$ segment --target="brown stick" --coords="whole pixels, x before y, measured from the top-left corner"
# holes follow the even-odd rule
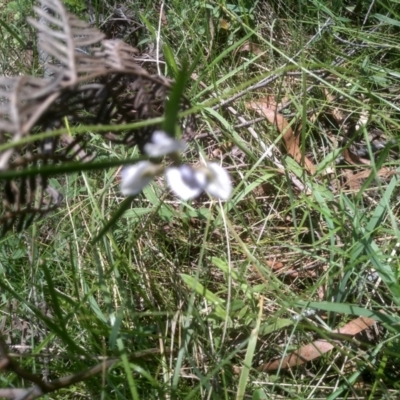
[[[10,388],[4,389],[0,389],[0,398],[32,400],[37,398],[43,395],[69,386],[75,383],[86,380],[108,369],[121,360],[117,357],[106,359],[90,368],[86,370],[82,371],[48,382],[43,381],[41,377],[28,371],[23,368],[9,355],[7,345],[0,335],[0,369],[7,369],[13,372],[20,377],[35,384],[34,386],[28,389],[16,389]],[[161,354],[160,349],[155,348],[145,350],[136,352],[128,356],[129,361],[133,361],[155,355]],[[171,352],[166,350],[165,353]]]

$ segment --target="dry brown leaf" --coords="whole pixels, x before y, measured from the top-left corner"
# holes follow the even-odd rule
[[[355,172],[351,169],[344,169],[341,175],[343,179],[344,177],[344,185],[342,186],[346,187],[351,190],[354,191],[359,190],[362,185],[361,179],[354,176],[358,175],[353,173]],[[371,172],[369,171],[362,171],[363,173],[367,172]]]
[[[351,321],[344,326],[335,330],[334,331],[334,332],[339,334],[353,336],[359,333],[369,327],[375,324],[376,320],[369,318],[360,317],[356,319],[352,321]]]
[[[297,366],[317,358],[323,354],[331,350],[335,346],[331,343],[339,341],[330,342],[321,339],[315,341],[312,343],[304,346],[294,353],[287,356],[282,360],[278,359],[267,363],[259,367],[258,370],[266,372],[277,370],[278,368],[285,369]],[[350,322],[341,328],[337,329],[332,332],[346,335],[353,336],[376,323],[374,319],[360,317]]]
[[[339,107],[334,107],[330,114],[334,119],[339,126],[345,119],[346,118],[344,114],[340,109]],[[329,92],[326,88],[325,91],[324,89],[325,93],[326,99],[328,103],[335,103],[336,99],[336,96],[330,93]]]
[[[357,173],[353,174],[351,170],[346,170],[343,174],[346,178],[345,186],[352,190],[356,190],[360,189],[362,185],[364,180],[368,178],[373,171],[369,170],[364,170]],[[396,171],[391,169],[387,167],[383,167],[375,174],[379,177],[387,178],[397,173]]]
[[[252,192],[256,197],[260,196],[261,197],[267,197],[274,196],[273,193],[275,193],[275,189],[273,185],[271,183],[267,182],[263,182],[252,191]],[[276,172],[283,175],[285,171],[277,170]]]
[[[304,163],[305,168],[312,174],[314,174],[316,170],[314,165],[308,158],[303,155],[299,145],[300,140],[299,135],[295,135],[287,120],[273,109],[270,108],[267,102],[262,100],[255,102],[250,102],[246,104],[246,108],[254,110],[266,118],[271,123],[275,125],[280,133],[283,133],[283,138],[287,152],[301,165]]]
[[[285,264],[276,260],[267,260],[266,263],[278,276],[283,274],[288,277],[293,278],[294,278],[298,277],[301,273],[302,277],[315,277],[316,275],[316,271],[311,269],[303,270],[300,271],[294,268],[286,269],[284,269],[285,265]]]
[[[267,96],[262,98],[255,102],[250,102],[246,104],[246,108],[254,110],[256,111],[260,114],[263,115],[263,109],[267,109],[275,113],[275,112],[280,104],[279,105],[276,101],[276,97],[271,95],[272,96]]]
[[[267,260],[267,264],[272,270],[276,271],[282,269],[284,266],[285,265],[281,262],[280,262],[273,260]]]
[[[282,360],[275,360],[264,365],[259,368],[259,370],[264,372],[278,370],[280,365],[282,369],[286,369],[300,365],[308,361],[310,361],[329,351],[334,347],[331,343],[324,340],[318,340],[303,347],[297,352],[290,355],[286,357]]]
[[[263,54],[263,50],[255,43],[251,42],[245,42],[243,45],[236,50],[235,55],[239,52],[251,52],[256,55],[260,55]]]
[[[230,26],[230,22],[223,18],[220,18],[219,23],[219,25],[220,29],[229,30]]]
[[[318,297],[320,301],[323,301],[326,297],[325,298],[326,294],[326,285],[320,285],[317,290]]]
[[[343,156],[346,161],[350,164],[353,165],[369,165],[371,164],[370,160],[363,158],[352,152],[350,149],[347,148],[343,150]]]

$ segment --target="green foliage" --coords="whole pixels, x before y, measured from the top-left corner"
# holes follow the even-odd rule
[[[351,396],[396,399],[399,388],[400,348],[398,341],[400,293],[398,256],[393,252],[400,237],[398,225],[398,147],[399,139],[398,66],[400,58],[397,36],[400,4],[386,1],[369,2],[287,1],[260,2],[246,1],[165,1],[166,23],[161,24],[161,47],[167,65],[159,63],[160,70],[181,82],[171,96],[165,128],[174,131],[178,102],[186,82],[195,110],[202,117],[198,133],[204,137],[191,144],[186,159],[193,161],[191,152],[196,146],[204,157],[227,165],[236,185],[231,201],[221,204],[206,198],[182,205],[156,182],[132,200],[120,197],[116,167],[138,161],[137,153],[122,146],[110,147],[93,134],[92,144],[101,159],[83,166],[77,163],[64,164],[50,183],[64,192],[64,206],[20,235],[11,234],[0,240],[0,276],[3,334],[11,345],[28,345],[26,356],[16,359],[27,369],[36,373],[47,369],[51,380],[88,369],[105,358],[115,357],[120,361],[96,376],[63,389],[54,398],[81,398],[123,399],[278,398],[334,398]],[[237,124],[254,119],[244,103],[267,97],[289,103],[284,115],[303,125],[298,132],[304,156],[310,157],[317,168],[315,176],[308,175],[298,162],[274,149],[283,138],[277,128],[264,122],[253,125],[253,133]],[[344,164],[342,147],[335,145],[346,129],[347,120],[338,128],[332,115],[340,110],[350,119],[368,112],[369,124],[348,140],[366,143],[370,175],[357,190],[333,185]],[[257,367],[321,338],[321,331],[336,348],[305,366],[262,373]],[[378,321],[377,328],[349,340],[332,338],[329,333],[360,316]],[[146,18],[148,44],[154,43],[159,27],[159,7],[145,1],[129,5]],[[372,153],[368,128],[380,128],[389,144],[377,153]],[[28,383],[8,372],[1,376],[3,387],[22,387]],[[244,95],[225,109],[217,105],[244,90]],[[279,78],[256,90],[251,86],[276,74]],[[385,166],[397,171],[384,180],[377,172]],[[260,54],[242,49],[248,41],[258,45]],[[195,75],[180,75],[186,58]],[[86,6],[78,0],[68,4],[79,14]],[[71,133],[108,127],[73,127]],[[43,165],[41,172],[53,175],[56,167]],[[40,140],[53,133],[45,132],[25,140]],[[318,30],[330,17],[332,23],[322,33]],[[16,24],[15,31],[28,38],[22,26]],[[155,353],[148,357],[138,356],[149,349]],[[302,191],[294,184],[295,179],[305,185]],[[370,283],[368,278],[373,271],[378,279]],[[344,64],[332,63],[343,56]],[[10,177],[22,172],[8,171]],[[2,150],[11,144],[0,143]]]
[[[85,12],[87,8],[87,4],[85,0],[64,0],[64,2],[69,10],[71,12],[81,17],[83,12]]]

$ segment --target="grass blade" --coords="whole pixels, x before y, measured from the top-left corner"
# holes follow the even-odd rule
[[[240,400],[244,399],[247,384],[251,367],[252,367],[253,359],[257,342],[258,340],[258,335],[262,317],[264,297],[260,296],[259,303],[259,311],[255,326],[251,333],[246,352],[245,358],[242,369],[239,381],[238,389],[236,397],[236,400]]]

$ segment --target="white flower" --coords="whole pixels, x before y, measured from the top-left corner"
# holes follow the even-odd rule
[[[151,139],[151,142],[144,144],[144,152],[150,157],[157,158],[169,154],[179,152],[184,150],[186,145],[185,142],[175,139],[163,131],[158,130],[153,132]]]
[[[207,175],[207,183],[205,189],[208,193],[217,198],[222,200],[226,200],[230,197],[232,190],[232,184],[229,175],[226,170],[216,163],[208,163],[207,166],[206,177]]]
[[[226,200],[230,197],[232,190],[232,185],[228,172],[216,163],[208,163],[206,166],[199,169],[195,169],[185,164],[175,167],[171,167],[166,170],[166,177],[168,185],[177,196],[185,201],[196,197],[204,190],[210,194],[222,200]]]
[[[166,176],[167,182],[172,191],[181,199],[185,201],[196,197],[200,195],[204,188],[207,183],[206,177],[204,173],[198,170],[196,170],[187,165],[184,164],[177,167],[171,167],[166,170]]]
[[[144,187],[151,182],[156,175],[160,172],[160,166],[162,169],[162,166],[154,164],[146,160],[144,161],[140,161],[134,165],[123,168],[121,172],[121,180],[120,189],[122,194],[126,196],[130,196],[135,195],[141,192]]]

